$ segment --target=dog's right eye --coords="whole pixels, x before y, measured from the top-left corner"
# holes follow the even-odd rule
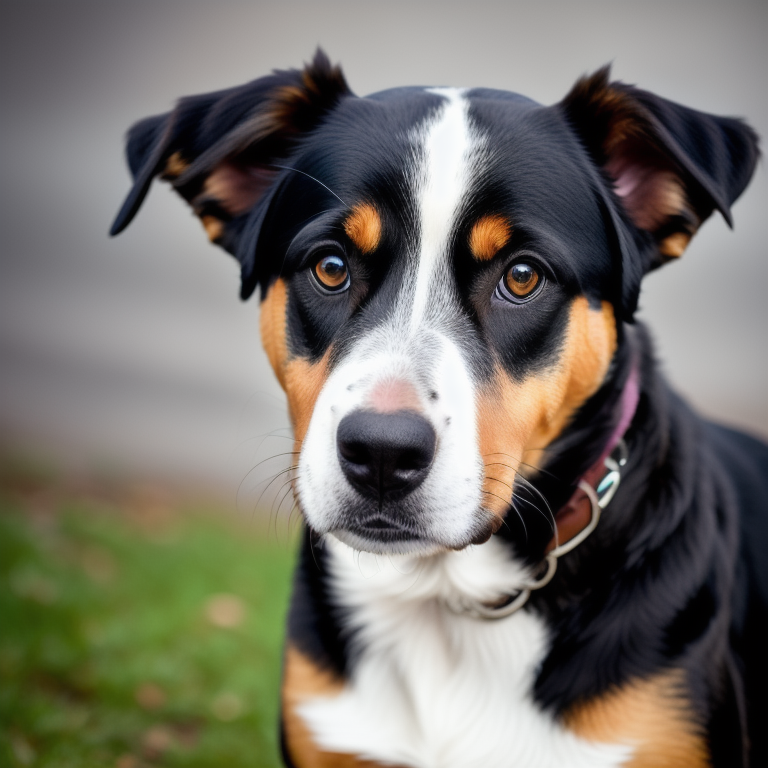
[[[343,291],[348,287],[350,282],[349,273],[345,260],[341,256],[334,254],[328,254],[319,259],[312,269],[313,274],[320,287],[326,291],[335,293]]]

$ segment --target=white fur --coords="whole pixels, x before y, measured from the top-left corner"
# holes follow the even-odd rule
[[[474,387],[467,363],[450,330],[457,311],[449,261],[450,239],[471,175],[483,147],[482,139],[473,135],[467,114],[467,102],[456,89],[436,89],[432,91],[446,99],[444,105],[412,135],[423,162],[413,169],[411,182],[417,202],[420,225],[402,291],[389,319],[360,339],[329,376],[318,398],[300,454],[297,485],[300,505],[309,524],[319,533],[332,533],[358,549],[393,552],[421,548],[421,553],[465,545],[472,539],[481,521],[491,515],[482,508],[483,467],[477,443]],[[385,544],[363,540],[343,528],[343,510],[355,507],[355,493],[346,480],[336,458],[336,430],[343,416],[366,405],[366,399],[377,384],[389,378],[400,378],[412,385],[420,397],[422,414],[431,422],[437,437],[437,450],[427,478],[409,498],[410,506],[418,509],[418,524],[428,543]]]
[[[547,652],[548,644],[544,622],[526,610],[499,621],[483,621],[451,613],[443,603],[456,595],[493,600],[528,577],[497,541],[428,558],[376,556],[351,550],[339,542],[328,539],[335,600],[349,612],[346,628],[351,631],[353,667],[349,683],[339,696],[310,698],[298,709],[320,747],[383,762],[425,768],[617,768],[631,758],[632,745],[594,744],[572,734],[534,703],[531,692],[537,669]]]
[[[465,198],[474,163],[483,140],[473,135],[467,115],[468,103],[462,96],[462,90],[450,88],[435,88],[428,91],[446,99],[445,105],[435,118],[418,131],[424,154],[424,162],[417,171],[415,179],[420,225],[420,248],[412,301],[410,308],[410,328],[415,329],[441,306],[440,295],[445,290],[442,266],[447,268],[450,238],[456,219]]]

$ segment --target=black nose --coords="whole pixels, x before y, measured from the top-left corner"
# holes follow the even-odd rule
[[[425,418],[411,411],[399,411],[388,413],[359,410],[349,414],[342,419],[337,429],[337,449],[340,465],[349,482],[364,496],[380,500],[398,500],[419,486],[426,476],[435,453],[436,435],[431,425]]]

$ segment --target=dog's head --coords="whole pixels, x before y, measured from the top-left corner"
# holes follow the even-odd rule
[[[609,79],[607,69],[579,81],[563,102],[547,108],[516,94],[482,89],[402,88],[359,99],[351,93],[341,73],[320,52],[305,70],[280,71],[239,88],[183,99],[173,112],[139,122],[129,134],[128,158],[136,182],[112,229],[117,234],[131,221],[155,175],[166,179],[193,207],[211,240],[235,255],[242,267],[242,296],[262,288],[262,341],[288,400],[300,458],[296,483],[301,509],[313,530],[334,535],[357,548],[378,552],[434,551],[482,542],[498,529],[508,511],[521,471],[541,466],[545,452],[613,375],[624,322],[631,322],[643,274],[680,254],[701,223],[717,208],[729,221],[729,206],[746,186],[757,158],[757,138],[741,121],[702,114]]]

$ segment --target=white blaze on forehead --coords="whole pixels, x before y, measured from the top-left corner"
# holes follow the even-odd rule
[[[420,227],[420,249],[417,255],[417,268],[410,321],[411,330],[417,328],[425,316],[430,299],[435,293],[436,286],[441,282],[440,267],[447,260],[450,237],[469,186],[474,158],[481,142],[472,132],[468,116],[468,102],[462,90],[450,88],[434,88],[427,91],[445,98],[446,102],[438,114],[419,130],[424,158],[416,179],[416,194]]]

